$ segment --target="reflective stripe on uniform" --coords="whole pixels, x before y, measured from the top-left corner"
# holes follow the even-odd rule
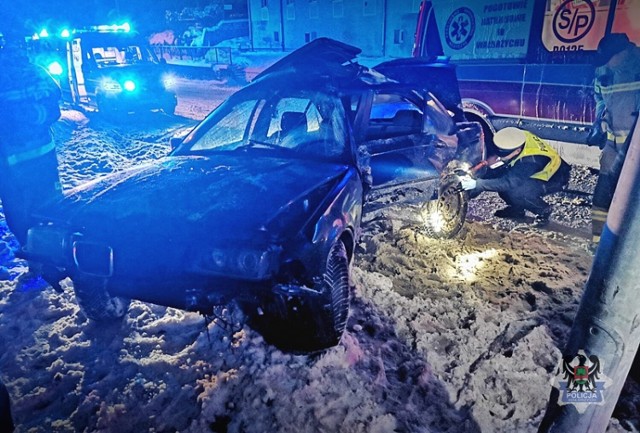
[[[42,146],[22,152],[14,153],[10,155],[6,158],[8,165],[13,165],[29,160],[34,159],[47,153],[55,149],[55,144],[53,140],[48,143]]]
[[[592,218],[593,220],[602,221],[606,221],[608,213],[608,211],[603,209],[603,210],[598,209],[600,208],[593,208],[592,211]]]
[[[613,132],[607,131],[607,140],[610,141],[617,143],[624,143],[626,140],[628,135],[626,134],[614,134]]]
[[[632,92],[640,90],[640,81],[636,81],[632,82],[629,82],[617,84],[613,84],[608,86],[603,86],[601,83],[596,89],[603,95],[610,95],[615,93],[626,92]]]

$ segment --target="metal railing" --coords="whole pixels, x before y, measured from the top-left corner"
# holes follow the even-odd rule
[[[232,53],[232,49],[228,47],[210,47],[206,46],[200,47],[169,45],[153,45],[152,48],[157,56],[171,62],[171,60],[183,60],[204,61],[213,64],[221,64],[228,65],[233,64]]]

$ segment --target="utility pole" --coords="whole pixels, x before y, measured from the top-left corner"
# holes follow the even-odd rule
[[[603,401],[597,404],[589,403],[581,414],[574,404],[559,405],[558,400],[560,393],[555,387],[552,391],[546,412],[538,433],[566,433],[605,432],[640,343],[640,255],[637,250],[640,245],[640,127],[636,119],[629,148],[587,283],[563,355],[571,360],[582,349],[587,355],[595,355],[599,358],[604,376],[610,379],[609,386],[602,390]]]

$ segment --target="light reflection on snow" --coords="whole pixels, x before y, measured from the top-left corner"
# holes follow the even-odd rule
[[[476,281],[476,274],[485,264],[485,260],[495,257],[499,251],[491,247],[490,249],[461,255],[457,257],[455,267],[452,271],[452,278],[460,278],[468,282]]]

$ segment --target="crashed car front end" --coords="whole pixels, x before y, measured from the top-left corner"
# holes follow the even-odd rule
[[[271,290],[274,284],[294,282],[313,288],[314,278],[321,273],[319,257],[326,253],[323,241],[359,223],[361,187],[356,172],[340,165],[330,164],[310,176],[311,162],[297,166],[277,158],[254,161],[250,175],[240,161],[251,156],[243,155],[213,161],[200,157],[172,157],[141,169],[115,174],[71,193],[62,201],[42,210],[43,223],[30,229],[25,253],[30,260],[45,264],[44,274],[53,285],[66,276],[75,279],[91,279],[105,285],[111,294],[192,310],[209,311],[212,304],[238,297],[255,298],[257,292]],[[283,191],[268,187],[281,176],[290,179]],[[195,197],[190,191],[199,191]]]

